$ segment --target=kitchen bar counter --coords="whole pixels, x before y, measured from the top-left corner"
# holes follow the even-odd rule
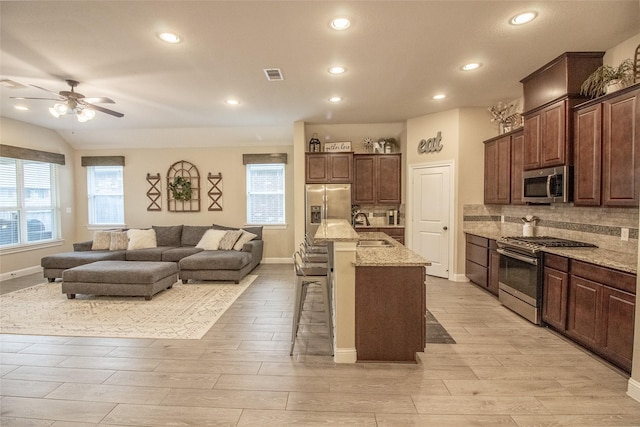
[[[600,266],[614,269],[634,274],[637,274],[637,255],[600,248],[541,248],[543,252],[550,253],[561,256],[591,263]],[[489,239],[498,240],[502,237],[499,230],[485,229],[465,228],[463,232]]]
[[[385,240],[393,245],[390,247],[369,247],[357,246],[356,253],[356,266],[394,266],[398,267],[409,266],[427,266],[432,264],[417,254],[386,234],[381,232],[359,232],[359,240]]]

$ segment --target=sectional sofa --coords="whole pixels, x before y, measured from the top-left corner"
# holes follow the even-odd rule
[[[74,244],[74,251],[52,255],[42,258],[43,275],[51,282],[62,277],[62,273],[68,269],[99,261],[138,261],[171,262],[177,263],[179,279],[186,283],[190,280],[214,280],[239,282],[261,262],[263,254],[262,226],[246,227],[241,229],[214,224],[210,226],[179,225],[175,226],[153,226],[148,229],[113,230],[96,232],[93,240]]]

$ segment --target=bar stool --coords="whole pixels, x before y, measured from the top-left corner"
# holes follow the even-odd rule
[[[306,232],[303,244],[305,246],[306,252],[311,253],[328,253],[328,247],[326,243],[316,243],[312,237]]]
[[[301,255],[303,262],[308,263],[328,263],[329,258],[328,253],[312,252],[307,253],[307,247],[303,241],[300,246],[298,251]]]
[[[324,302],[324,308],[329,335],[331,355],[334,351],[333,343],[334,339],[333,330],[332,307],[330,284],[328,276],[329,270],[327,264],[323,263],[310,263],[304,262],[301,252],[297,250],[292,256],[297,277],[296,284],[292,326],[292,330],[290,355],[293,355],[293,351],[305,300],[306,299],[307,291],[309,285],[319,285],[322,291]]]

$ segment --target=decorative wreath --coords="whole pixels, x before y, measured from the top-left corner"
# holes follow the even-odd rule
[[[173,183],[169,183],[168,186],[175,200],[182,200],[187,201],[191,199],[192,195],[192,190],[190,181],[181,176],[176,176]]]

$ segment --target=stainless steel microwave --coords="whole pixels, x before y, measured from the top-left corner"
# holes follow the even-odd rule
[[[537,203],[541,204],[552,203],[564,203],[572,201],[572,168],[568,166],[555,167],[528,171],[523,171],[523,200],[528,203]]]

